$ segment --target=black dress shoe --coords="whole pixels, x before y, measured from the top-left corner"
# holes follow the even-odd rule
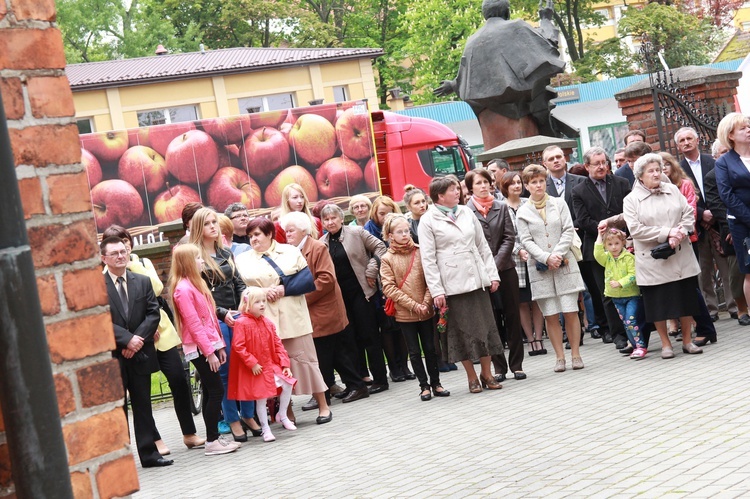
[[[711,318],[712,322],[717,322],[719,319],[719,315],[717,314],[713,314],[715,315],[711,315]]]
[[[629,345],[627,341],[619,341],[615,342],[615,348],[618,350],[622,350],[626,349]]]
[[[504,374],[497,374],[494,376],[494,380],[499,383],[500,383],[506,380],[506,375]]]
[[[329,410],[329,415],[324,417],[325,416],[318,416],[316,419],[316,424],[324,424],[329,422],[332,421],[332,411]]]
[[[626,355],[631,355],[629,354],[633,353],[634,349],[631,345],[627,345],[625,348],[619,349],[619,353]]]
[[[527,375],[522,371],[516,371],[515,373],[514,371],[514,376],[515,380],[523,380],[527,378]]]
[[[742,326],[746,326],[750,325],[750,315],[746,314],[744,314],[738,318],[738,324]]]
[[[737,318],[738,320],[738,313],[736,312],[731,312],[730,315],[731,318],[736,320]]]
[[[613,343],[614,341],[612,334],[608,331],[602,335],[602,339],[603,343]]]
[[[592,329],[590,333],[592,339],[601,339],[602,337],[598,330],[599,329]]]
[[[343,399],[347,397],[351,392],[347,390],[344,390],[344,391],[334,394],[333,397],[337,399]]]
[[[232,434],[234,441],[239,442],[247,442],[248,440],[247,434],[243,432],[243,434],[241,435],[235,435],[233,432]]]
[[[395,374],[391,371],[390,376],[390,377],[393,382],[403,382],[407,380],[406,376],[402,374]]]
[[[142,467],[146,468],[155,467],[163,467],[172,465],[175,461],[168,459],[160,458],[156,460],[143,463],[142,462]]]
[[[343,398],[342,402],[347,403],[351,402],[365,398],[369,398],[370,392],[366,386],[359,389],[349,392],[347,396]]]
[[[369,387],[369,394],[375,394],[388,390],[389,388],[388,384],[373,384],[373,385]]]
[[[311,399],[302,406],[302,411],[318,410],[319,406],[317,400],[313,397],[311,397]]]
[[[416,375],[414,373],[407,371],[404,375],[407,380],[414,380],[416,379]]]
[[[702,347],[709,343],[717,343],[717,338],[715,337],[711,338],[707,337],[703,337],[702,339],[695,338],[692,342],[692,343],[699,347]]]

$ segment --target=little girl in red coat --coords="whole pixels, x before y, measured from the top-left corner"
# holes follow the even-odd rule
[[[257,287],[248,287],[242,294],[239,310],[242,314],[235,322],[232,344],[232,357],[242,361],[230,363],[228,387],[228,396],[229,400],[256,401],[256,412],[260,421],[264,441],[269,442],[276,440],[269,427],[266,405],[267,398],[279,396],[279,422],[288,430],[296,430],[296,426],[286,416],[296,378],[292,377],[289,358],[272,322],[263,316],[267,305],[265,291]]]

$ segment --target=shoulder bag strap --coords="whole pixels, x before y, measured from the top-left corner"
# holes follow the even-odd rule
[[[401,285],[398,286],[399,289],[401,289],[405,282],[413,266],[414,261],[416,253],[416,249],[412,252],[412,256],[409,267],[402,281]]]
[[[271,258],[266,255],[263,255],[262,258],[276,271],[280,278],[286,277],[286,276],[283,272]]]

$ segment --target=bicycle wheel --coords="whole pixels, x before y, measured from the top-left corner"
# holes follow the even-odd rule
[[[191,410],[194,415],[198,415],[202,411],[203,390],[203,386],[198,372],[192,364],[189,364],[189,366],[186,370],[191,396],[190,398]]]

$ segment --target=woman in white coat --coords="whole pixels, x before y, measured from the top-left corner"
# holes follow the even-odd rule
[[[572,355],[572,368],[576,370],[584,367],[579,350],[581,329],[578,314],[578,295],[585,288],[576,259],[570,249],[574,238],[575,231],[569,209],[563,198],[550,197],[546,192],[547,169],[538,165],[528,165],[523,172],[523,180],[530,195],[529,201],[519,208],[517,214],[517,226],[522,244],[529,254],[528,270],[533,300],[538,303],[545,318],[547,331],[556,355],[555,373],[566,371],[566,365],[559,314],[563,313]]]
[[[500,283],[496,265],[478,220],[467,207],[459,205],[460,189],[458,179],[452,175],[432,179],[429,187],[430,195],[434,203],[421,218],[418,229],[421,257],[426,282],[436,307],[443,315],[447,314],[447,362],[461,361],[466,371],[471,393],[480,393],[483,386],[489,389],[498,389],[502,387],[491,375],[491,354],[502,354],[503,349],[494,318],[489,293],[496,291]],[[472,359],[480,358],[481,372],[479,379],[474,369]]]

